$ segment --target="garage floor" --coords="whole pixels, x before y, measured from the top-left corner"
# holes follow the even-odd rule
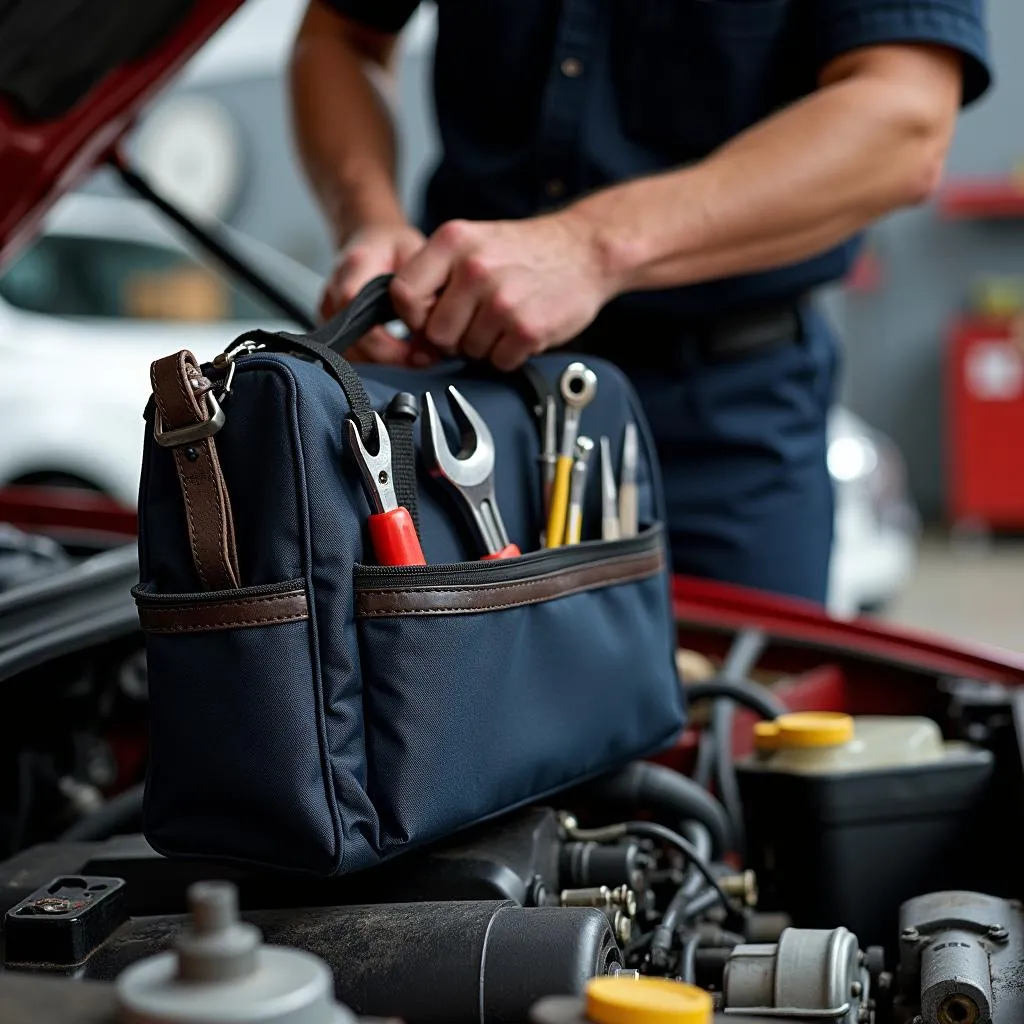
[[[951,543],[945,536],[928,536],[923,543],[917,573],[902,596],[886,611],[885,618],[900,624],[939,632],[959,638],[997,645],[1024,653],[1024,539]]]

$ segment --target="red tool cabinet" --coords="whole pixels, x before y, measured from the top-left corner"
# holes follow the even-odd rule
[[[956,324],[950,343],[948,373],[948,456],[949,510],[954,524],[985,528],[1024,529],[1024,345],[1016,339],[1009,323],[1001,320],[969,319]]]

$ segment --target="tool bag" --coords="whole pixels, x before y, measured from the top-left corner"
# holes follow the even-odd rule
[[[682,694],[675,669],[662,496],[655,451],[636,397],[617,368],[594,359],[598,393],[582,414],[581,433],[609,437],[617,461],[626,423],[638,424],[638,535],[600,541],[600,480],[589,474],[582,543],[536,551],[542,523],[537,410],[572,357],[547,354],[513,376],[457,361],[426,370],[352,365],[337,355],[373,326],[394,320],[385,277],[372,282],[346,310],[310,335],[250,331],[211,365],[201,368],[183,351],[153,363],[139,509],[140,584],[134,590],[147,650],[152,731],[143,824],[148,841],[165,855],[213,857],[327,876],[358,870],[672,745],[683,724]],[[509,535],[524,553],[519,557],[483,561],[452,496],[422,469],[412,396],[430,390],[450,434],[457,436],[444,391],[454,383],[488,424],[496,449],[495,490]],[[373,411],[382,411],[391,443],[396,494],[416,521],[427,566],[376,566],[366,523],[371,510],[345,428],[351,418],[369,451],[376,451]]]

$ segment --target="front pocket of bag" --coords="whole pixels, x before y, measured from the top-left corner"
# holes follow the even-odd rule
[[[189,594],[161,594],[144,585],[133,590],[146,640],[151,714],[151,751],[145,810],[145,835],[156,848],[168,854],[220,857],[326,873],[332,870],[338,855],[334,816],[326,795],[306,581],[300,579],[274,585]]]
[[[618,542],[590,542],[571,549],[535,553],[510,561],[412,569],[356,568],[356,593],[363,676],[369,794],[380,815],[380,854],[434,839],[666,745],[675,737],[683,720],[673,662],[662,530],[654,527],[640,537]]]

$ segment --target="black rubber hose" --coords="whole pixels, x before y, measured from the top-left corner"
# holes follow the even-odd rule
[[[720,698],[714,702],[712,712],[712,734],[715,750],[715,776],[718,794],[732,822],[735,849],[742,858],[745,848],[745,832],[742,802],[735,768],[732,741],[734,714],[733,700]],[[747,679],[767,645],[767,638],[760,630],[748,629],[736,636],[722,665],[721,673],[722,681],[736,683],[775,701],[774,697],[767,689]]]
[[[765,687],[753,682],[717,677],[709,681],[686,686],[685,693],[690,703],[705,699],[726,698],[746,707],[768,720],[772,720],[788,712],[788,708]]]
[[[670,902],[657,926],[652,933],[651,948],[652,963],[657,967],[666,966],[669,954],[673,944],[680,914],[705,885],[705,879],[695,864],[691,863],[688,867],[682,883]],[[684,823],[683,830],[688,840],[704,860],[708,860],[711,853],[711,843],[709,834],[703,826],[693,822]]]
[[[678,829],[684,821],[696,821],[705,826],[710,835],[713,853],[720,854],[731,849],[732,833],[727,813],[721,803],[691,779],[665,766],[644,762],[634,762],[615,774],[593,781],[577,792],[611,815],[621,811],[631,815],[642,810]]]
[[[141,820],[143,801],[144,785],[139,783],[112,798],[95,812],[79,820],[60,836],[60,841],[98,841],[107,839],[114,835],[138,830]]]
[[[679,915],[679,923],[688,922],[720,902],[719,894],[714,889],[708,888],[692,899]]]
[[[692,776],[701,787],[711,790],[713,783],[716,760],[716,745],[713,730],[713,722],[706,728],[700,731],[695,765]]]
[[[683,943],[680,959],[678,972],[682,981],[689,984],[694,984],[696,975],[696,954],[701,941],[701,933],[694,931]]]

